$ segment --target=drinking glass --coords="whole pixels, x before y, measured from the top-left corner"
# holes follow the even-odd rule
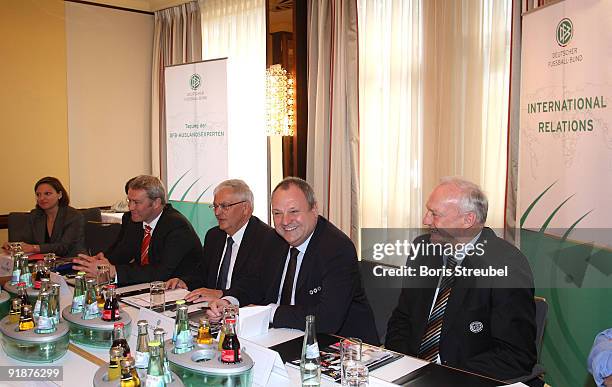
[[[368,387],[369,383],[369,372],[367,367],[360,362],[355,362],[348,366],[345,371],[346,373],[346,387]]]
[[[362,341],[357,338],[348,338],[341,340],[340,344],[341,364],[341,382],[342,386],[348,386],[347,381],[347,376],[346,371],[348,368],[360,363],[361,362],[362,346]]]
[[[150,309],[155,312],[162,313],[165,311],[165,285],[164,281],[155,281],[150,283]]]
[[[56,255],[53,253],[48,253],[43,256],[43,260],[46,266],[50,271],[54,271],[56,267]]]
[[[97,267],[97,276],[96,274],[97,284],[101,287],[106,287],[104,286],[110,284],[111,280],[110,275],[110,269],[109,265],[105,264],[99,264]]]

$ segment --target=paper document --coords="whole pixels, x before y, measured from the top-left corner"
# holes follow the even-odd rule
[[[125,296],[122,300],[127,303],[133,304],[142,307],[150,307],[150,292],[140,294],[126,297]],[[185,289],[177,289],[170,290],[165,290],[165,302],[166,304],[175,302],[176,300],[183,299],[190,292]]]

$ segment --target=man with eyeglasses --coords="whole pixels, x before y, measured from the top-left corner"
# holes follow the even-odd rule
[[[285,245],[281,238],[277,236],[273,229],[253,215],[253,193],[244,181],[236,179],[222,181],[214,190],[214,200],[211,206],[219,224],[207,232],[203,247],[203,257],[202,264],[188,275],[170,279],[166,284],[167,288],[176,288],[195,289],[185,297],[187,301],[197,302],[208,301],[222,297],[227,290],[240,283],[250,270],[258,265],[263,253],[269,253],[269,249],[265,247],[269,242],[282,250]]]
[[[128,181],[128,199],[131,221],[122,223],[123,230],[117,241],[109,251],[92,256],[81,255],[73,260],[75,270],[85,271],[89,277],[96,275],[98,265],[105,264],[110,265],[110,273],[120,285],[125,285],[163,280],[188,274],[200,263],[202,256],[200,241],[190,222],[167,202],[165,187],[159,179],[153,176],[142,175]]]
[[[361,283],[355,246],[348,236],[319,214],[313,190],[307,182],[297,177],[287,177],[277,185],[272,194],[271,205],[276,232],[288,243],[280,256],[269,254],[261,270],[253,270],[248,286],[237,289],[232,288],[224,298],[211,302],[208,313],[213,319],[220,318],[223,306],[230,303],[244,305],[254,304],[269,305],[271,309],[270,322],[273,327],[299,329],[304,330],[306,315],[315,315],[318,332],[358,338],[375,346],[379,342],[373,314]]]

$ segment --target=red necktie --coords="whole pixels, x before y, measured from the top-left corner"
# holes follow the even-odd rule
[[[144,235],[141,246],[141,252],[140,263],[141,265],[145,265],[149,264],[149,247],[151,236],[151,227],[147,225],[145,225],[145,230]]]

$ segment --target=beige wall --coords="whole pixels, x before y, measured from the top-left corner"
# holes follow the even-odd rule
[[[0,143],[2,147],[0,154],[1,176],[4,188],[0,192],[0,214],[31,209],[34,205],[33,185],[41,176],[50,175],[58,177],[68,188],[69,184],[66,89],[66,52],[64,18],[64,2],[60,0],[1,0],[0,5],[0,50],[2,58],[2,70],[0,74]],[[6,232],[0,234],[0,240],[5,240]]]
[[[66,8],[67,82],[71,193],[74,205],[80,207],[103,206],[124,198],[123,186],[126,180],[135,175],[150,173],[150,156],[151,72],[153,33],[153,16],[151,15],[67,2]]]

